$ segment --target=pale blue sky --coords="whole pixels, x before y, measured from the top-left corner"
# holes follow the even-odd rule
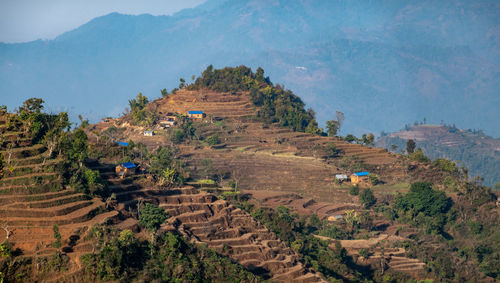
[[[39,39],[51,39],[65,32],[76,28],[94,18],[113,12],[117,12],[125,14],[142,14],[146,13],[154,15],[168,15],[186,8],[194,7],[206,1],[204,0],[0,0],[0,42],[24,42]]]

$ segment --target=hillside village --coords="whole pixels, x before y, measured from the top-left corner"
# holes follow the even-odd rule
[[[208,67],[196,81],[169,92],[162,90],[162,97],[151,101],[141,93],[129,101],[130,111],[121,117],[104,119],[95,125],[84,120],[71,130],[67,114],[44,114],[42,100],[30,99],[14,113],[3,110],[0,118],[1,144],[0,212],[1,218],[0,280],[15,281],[79,282],[84,281],[146,281],[178,278],[183,281],[224,281],[327,282],[347,281],[403,282],[417,280],[494,282],[500,278],[499,208],[497,197],[488,187],[468,181],[467,174],[452,162],[442,159],[434,162],[373,147],[348,142],[341,136],[325,134],[318,126],[313,113],[304,109],[304,103],[290,91],[272,83],[259,68],[256,72],[241,66],[219,70]]]

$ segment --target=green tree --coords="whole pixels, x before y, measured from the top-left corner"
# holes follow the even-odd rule
[[[27,100],[26,100],[21,107],[20,106],[19,112],[21,115],[26,114],[37,113],[41,113],[44,107],[43,104],[44,104],[44,100],[40,98],[31,98]]]
[[[330,137],[336,136],[338,131],[339,127],[338,121],[334,120],[328,120],[330,121],[326,121],[326,127],[328,136],[332,136]]]
[[[82,168],[84,162],[88,155],[87,135],[85,133],[82,129],[76,129],[71,138],[70,143],[68,150],[67,148],[68,158],[73,161],[78,162],[80,168],[81,166]]]
[[[437,158],[433,163],[434,165],[438,167],[442,170],[453,174],[457,174],[458,172],[458,168],[454,162],[447,159],[441,158]]]
[[[410,154],[410,158],[413,160],[421,162],[425,162],[426,163],[430,162],[430,159],[426,156],[424,154],[421,148],[419,147],[417,150]]]
[[[445,222],[445,218],[444,214],[451,208],[451,201],[443,191],[439,191],[432,189],[431,183],[425,182],[416,182],[411,185],[408,193],[403,196],[400,195],[396,197],[394,207],[400,216],[404,216],[418,225],[426,225],[428,232],[436,232],[441,233]]]
[[[344,140],[349,143],[351,143],[358,140],[354,135],[350,134],[349,134],[345,136]]]
[[[169,217],[166,211],[161,208],[153,204],[149,203],[145,203],[142,207],[139,208],[139,223],[150,232],[156,232],[165,221]]]
[[[351,186],[349,189],[349,194],[354,196],[359,195],[359,189],[358,185],[354,185],[356,186]]]
[[[129,104],[132,116],[134,123],[139,125],[142,124],[147,126],[151,126],[155,122],[158,117],[155,110],[148,111],[147,112],[145,108],[149,101],[148,98],[141,93],[139,93],[135,99],[129,100]]]
[[[88,193],[92,195],[102,195],[103,191],[105,187],[104,182],[102,179],[98,170],[92,170],[85,167],[84,166],[83,171],[84,179],[86,184],[87,192]]]
[[[166,88],[165,88],[161,90],[161,94],[163,98],[166,98],[168,96],[168,92]]]
[[[408,154],[410,154],[414,152],[416,147],[416,144],[414,140],[413,139],[409,139],[406,144],[406,149]]]
[[[365,134],[363,134],[361,140],[362,140],[362,144],[368,145],[369,141],[368,143],[367,135]]]
[[[360,196],[359,197],[362,204],[365,208],[370,208],[374,203],[375,205],[376,200],[372,190],[370,189],[364,189],[360,194]]]
[[[350,232],[353,233],[360,222],[360,218],[358,214],[353,210],[346,210],[344,219],[348,226]]]
[[[212,135],[206,138],[206,142],[209,144],[207,145],[214,146],[220,143],[220,141],[218,135],[214,134],[215,135]]]
[[[317,135],[321,135],[323,131],[322,130],[322,129],[318,127],[318,122],[317,124],[316,120],[311,120],[305,130],[305,132],[310,134]]]
[[[53,244],[54,247],[56,248],[60,248],[61,246],[61,235],[59,231],[59,226],[56,224],[54,224],[52,228],[53,229],[53,233],[55,241]]]
[[[182,130],[180,129],[174,129],[173,133],[170,137],[170,139],[174,144],[178,144],[182,142],[184,138],[184,134]]]
[[[176,149],[173,147],[159,147],[156,152],[150,156],[151,164],[149,170],[154,177],[159,183],[161,185],[168,185],[181,184],[185,181],[182,175],[182,165],[175,157]]]
[[[374,136],[371,132],[369,135],[368,133],[367,140],[367,145],[375,146],[374,145],[375,138]]]
[[[129,104],[131,112],[135,112],[135,111],[144,109],[144,108],[147,104],[149,102],[148,98],[141,93],[138,93],[138,94],[135,99],[133,99],[129,100]]]
[[[329,158],[334,158],[339,156],[340,150],[336,147],[335,143],[331,142],[329,142],[326,146],[326,156]]]
[[[186,82],[184,78],[180,78],[179,82],[180,80],[179,89],[180,89],[184,88],[186,84],[185,85]]]

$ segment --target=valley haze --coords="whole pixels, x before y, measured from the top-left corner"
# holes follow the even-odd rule
[[[0,44],[0,95],[3,103],[12,108],[31,96],[42,96],[55,111],[68,110],[96,121],[105,116],[117,116],[122,112],[129,98],[140,92],[151,97],[160,96],[160,89],[177,87],[180,76],[188,80],[211,64],[217,67],[246,65],[255,69],[260,65],[272,79],[297,93],[317,113],[320,124],[333,118],[336,109],[345,112],[345,133],[361,134],[369,132],[394,131],[406,124],[425,117],[430,122],[438,123],[442,120],[462,128],[480,128],[490,135],[500,137],[498,105],[500,105],[499,84],[499,3],[494,1],[312,1],[211,0],[195,8],[183,10],[171,16],[127,15],[114,13],[94,19],[78,28],[60,35],[54,39],[12,44]]]

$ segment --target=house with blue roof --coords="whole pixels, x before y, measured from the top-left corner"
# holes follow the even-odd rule
[[[354,185],[365,185],[369,186],[370,179],[369,178],[370,173],[365,171],[361,172],[355,172],[355,173],[351,175],[351,184]]]
[[[188,118],[204,118],[206,116],[204,112],[202,111],[188,111],[188,115],[187,113]]]
[[[116,174],[122,178],[123,178],[127,175],[132,175],[136,173],[137,166],[134,163],[130,162],[125,162],[127,163],[122,163],[116,166],[115,170]]]

